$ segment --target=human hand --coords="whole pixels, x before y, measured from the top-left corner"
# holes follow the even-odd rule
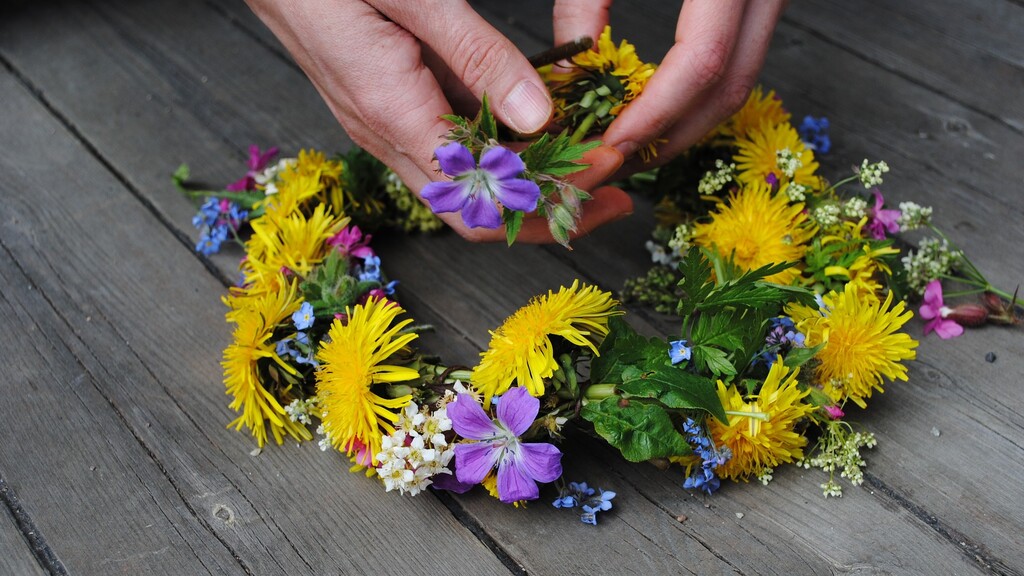
[[[649,169],[672,158],[689,147],[743,105],[756,83],[776,24],[785,5],[786,0],[685,0],[677,24],[674,43],[641,94],[611,123],[602,138],[603,142],[618,149],[628,159],[623,173]],[[586,35],[596,38],[608,22],[608,11],[613,0],[556,0],[554,8],[555,43],[559,44]],[[657,139],[657,159],[644,165],[633,153]]]
[[[545,85],[520,51],[461,0],[438,2],[410,2],[401,0],[248,0],[251,8],[276,35],[310,79],[351,139],[387,164],[417,193],[429,182],[439,178],[432,157],[451,125],[440,116],[453,113],[452,103],[476,107],[486,92],[496,118],[515,131],[526,134],[542,130],[552,115],[552,103]],[[631,200],[620,189],[604,188],[593,191],[594,200],[588,202],[579,229],[588,230],[632,210]],[[587,157],[593,167],[576,175],[575,184],[586,190],[607,178],[621,163],[621,155],[607,148],[595,150]],[[458,214],[441,214],[441,218],[461,235],[472,241],[504,241],[504,230],[468,229]],[[525,223],[518,239],[525,242],[553,241],[543,221],[531,220]]]

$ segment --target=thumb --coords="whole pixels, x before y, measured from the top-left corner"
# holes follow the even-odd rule
[[[553,112],[553,105],[547,89],[539,75],[513,43],[484,20],[463,0],[429,3],[400,0],[378,0],[378,9],[428,46],[475,97],[480,100],[486,92],[496,118],[520,134],[530,134],[540,131],[549,121]]]

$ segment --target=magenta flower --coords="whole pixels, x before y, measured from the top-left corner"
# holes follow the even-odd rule
[[[327,244],[336,248],[344,257],[352,256],[363,259],[376,255],[373,250],[369,245],[372,235],[363,235],[359,227],[354,225],[342,229],[336,234],[326,241]]]
[[[530,500],[539,498],[538,482],[551,482],[561,476],[561,453],[555,446],[545,443],[524,443],[518,438],[528,430],[539,412],[540,400],[529,395],[525,387],[514,387],[501,396],[496,411],[497,419],[493,420],[469,394],[460,394],[454,402],[448,405],[447,412],[456,433],[463,438],[477,441],[459,443],[454,447],[457,479],[462,484],[479,484],[497,466],[497,486],[500,500],[507,503],[523,500]]]
[[[468,227],[498,228],[502,222],[501,214],[495,203],[495,199],[508,209],[529,212],[535,210],[540,196],[539,186],[533,181],[519,178],[525,169],[525,164],[515,152],[500,146],[491,147],[484,150],[478,167],[471,151],[460,143],[453,142],[439,147],[434,152],[442,171],[454,180],[428,183],[421,192],[422,197],[427,200],[435,213],[462,211],[462,219]]]
[[[933,280],[925,287],[924,300],[919,310],[920,316],[928,321],[924,327],[924,334],[927,335],[934,330],[942,339],[949,339],[961,335],[965,329],[953,320],[946,317],[953,311],[944,305],[942,287],[939,280]]]
[[[845,415],[844,411],[837,405],[827,405],[822,408],[830,418],[834,420],[838,420],[844,417]]]
[[[258,145],[251,145],[249,149],[250,156],[248,162],[249,169],[245,176],[233,183],[228,185],[226,189],[230,191],[251,191],[256,189],[256,183],[255,178],[266,166],[269,162],[278,152],[278,147],[272,147],[266,151],[261,153]]]
[[[900,210],[883,209],[884,199],[880,192],[877,188],[872,191],[875,197],[875,205],[869,212],[870,220],[867,226],[867,229],[872,238],[878,240],[883,240],[887,237],[885,233],[894,234],[900,231],[898,220],[902,214]]]

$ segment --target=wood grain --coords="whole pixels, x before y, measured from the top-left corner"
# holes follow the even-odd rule
[[[575,433],[566,444],[566,477],[617,491],[616,506],[595,529],[548,505],[552,490],[525,510],[512,510],[479,493],[448,499],[391,497],[370,480],[345,473],[341,457],[323,457],[313,445],[270,447],[254,459],[248,437],[219,428],[228,418],[216,360],[229,335],[217,299],[240,254],[234,250],[205,263],[189,255],[191,206],[168,185],[168,175],[183,160],[214,185],[237,178],[248,143],[341,150],[349,143],[314,91],[241,2],[102,1],[24,6],[0,25],[0,57],[33,92],[32,98],[6,74],[2,135],[17,146],[2,156],[0,239],[5,247],[3,327],[39,324],[29,338],[0,345],[12,357],[29,359],[3,373],[28,379],[44,360],[44,390],[72,416],[105,431],[111,467],[153,480],[150,509],[165,515],[155,537],[115,557],[159,572],[159,543],[176,539],[225,555],[224,571],[366,572],[383,562],[393,571],[467,572],[588,573],[1024,573],[1020,501],[1024,438],[1019,412],[1024,341],[1019,331],[983,329],[953,343],[925,340],[908,384],[894,384],[854,419],[879,435],[880,447],[867,453],[869,481],[840,500],[821,499],[821,474],[789,467],[770,486],[730,485],[710,499],[685,494],[680,473],[627,463],[600,443]],[[825,174],[835,174],[865,157],[888,159],[887,198],[933,204],[940,220],[996,283],[1012,286],[1021,280],[1022,206],[1019,199],[1024,141],[1016,124],[1013,25],[1016,6],[1000,5],[1008,18],[978,17],[976,3],[942,3],[950,18],[980,18],[960,31],[944,27],[932,5],[877,3],[875,13],[821,2],[794,4],[777,33],[763,77],[795,113],[830,117],[835,151],[823,159]],[[415,318],[438,326],[421,344],[452,361],[472,365],[494,327],[530,297],[580,278],[613,290],[648,266],[642,245],[652,223],[650,203],[640,200],[635,215],[576,242],[574,249],[469,245],[451,235],[387,239],[377,243],[389,274],[401,280],[400,296]],[[10,475],[62,559],[79,569],[116,556],[76,548],[79,526],[99,514],[99,494],[128,480],[88,483],[70,510],[61,510],[55,489],[31,481],[46,476],[44,466],[22,461],[19,450],[35,449],[54,462],[79,458],[83,439],[56,428],[36,439],[22,414],[23,447],[0,447],[0,471]],[[671,41],[677,4],[620,2],[612,13],[618,35],[637,40],[642,55],[654,59]],[[473,3],[528,53],[550,43],[550,0]],[[28,393],[0,400],[0,410],[43,417]],[[666,319],[643,312],[630,317],[645,333],[672,330]],[[403,542],[407,555],[383,560],[372,557],[381,540]],[[979,94],[993,70],[1006,75],[991,93]],[[949,87],[959,70],[974,79],[969,87]],[[85,389],[72,399],[61,393],[70,381]],[[906,38],[871,39],[890,30],[904,31]],[[933,55],[911,44],[937,42]],[[6,292],[21,280],[34,289]],[[993,365],[982,361],[989,350],[999,357]],[[994,29],[984,41],[971,31]]]

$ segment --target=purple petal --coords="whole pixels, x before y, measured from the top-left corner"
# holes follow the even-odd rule
[[[502,451],[485,442],[477,442],[473,443],[460,443],[455,446],[455,457],[458,462],[458,466],[456,470],[456,475],[459,482],[473,484],[479,484],[494,467]]]
[[[505,458],[499,464],[497,476],[497,484],[500,501],[508,503],[523,500],[531,500],[539,498],[539,489],[536,483],[519,464],[511,458]]]
[[[924,303],[932,307],[936,310],[940,309],[944,304],[943,293],[941,283],[939,280],[932,280],[927,285],[924,294]]]
[[[521,466],[530,477],[539,482],[551,482],[560,477],[562,473],[561,458],[562,454],[554,445],[546,443],[526,443],[520,445],[519,461]]]
[[[480,162],[480,168],[485,170],[498,179],[503,180],[518,176],[525,170],[525,165],[519,155],[509,149],[499,146],[486,149],[483,153]]]
[[[502,395],[496,411],[497,418],[502,423],[517,437],[525,433],[538,415],[540,404],[539,399],[532,397],[526,388],[521,386],[512,388]]]
[[[458,435],[466,439],[477,440],[493,436],[497,432],[497,427],[481,406],[469,394],[460,394],[455,401],[449,404],[447,408],[447,414],[452,423],[452,427]]]
[[[465,204],[462,210],[462,217],[465,224],[471,228],[481,227],[491,229],[498,228],[502,221],[500,213],[492,198],[487,194],[480,194],[473,198],[469,199]]]
[[[511,179],[505,179],[499,182],[495,194],[497,198],[504,206],[513,210],[517,210],[525,212],[532,212],[536,210],[539,197],[541,193],[539,186],[533,181],[524,179],[513,178]]]
[[[935,332],[943,339],[950,339],[962,335],[964,331],[963,327],[955,321],[946,319],[940,319],[934,325]]]
[[[421,190],[421,196],[430,203],[432,211],[436,213],[451,212],[456,212],[462,209],[469,200],[471,190],[467,184],[460,182],[445,182],[430,182]]]
[[[462,494],[470,490],[475,484],[461,482],[456,478],[456,473],[450,474],[437,474],[431,477],[432,482],[431,485],[434,489],[443,490],[459,494]],[[457,471],[457,460],[453,459],[450,467]]]
[[[458,176],[468,171],[476,169],[476,163],[470,150],[458,142],[453,142],[436,148],[435,155],[442,171],[449,176],[453,177]]]
[[[929,320],[941,317],[940,316],[940,308],[932,305],[926,302],[920,306],[919,310],[919,314],[922,319]]]

